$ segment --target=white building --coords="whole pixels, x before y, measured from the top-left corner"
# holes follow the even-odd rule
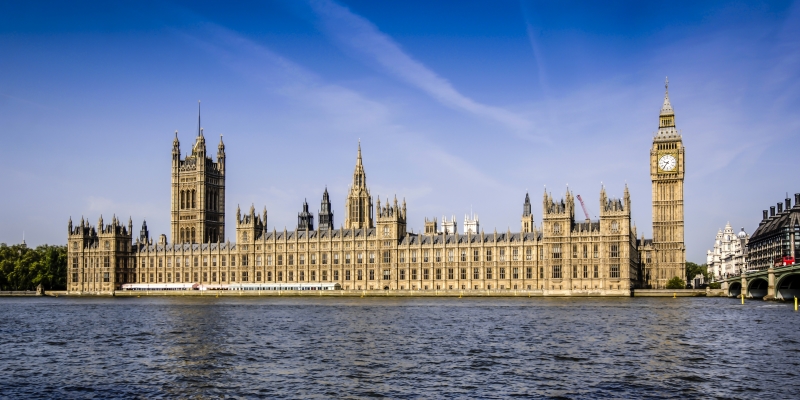
[[[473,214],[470,219],[470,215],[465,215],[464,225],[463,226],[464,230],[464,234],[479,234],[479,220],[477,214]]]
[[[457,234],[457,223],[454,214],[449,222],[445,216],[442,217],[442,224],[440,230],[441,233],[448,234]]]
[[[745,249],[750,236],[743,229],[735,235],[729,222],[725,227],[717,232],[713,250],[708,250],[707,255],[707,259],[708,271],[713,281],[717,281],[727,276],[737,275],[745,270]]]

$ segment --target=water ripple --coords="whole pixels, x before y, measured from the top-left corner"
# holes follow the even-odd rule
[[[603,398],[789,398],[800,392],[798,377],[800,342],[797,328],[800,317],[786,304],[753,302],[743,307],[730,299],[552,299],[234,298],[28,298],[0,300],[0,396],[14,398],[333,398]]]

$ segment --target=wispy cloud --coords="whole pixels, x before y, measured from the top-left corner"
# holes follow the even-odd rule
[[[409,84],[425,92],[444,105],[497,121],[509,128],[511,132],[524,139],[541,139],[532,134],[533,124],[530,120],[503,108],[483,104],[462,94],[448,81],[402,50],[398,43],[382,32],[372,23],[366,19],[353,13],[347,8],[328,0],[312,0],[310,4],[320,18],[323,30],[340,44],[369,57],[387,71]]]

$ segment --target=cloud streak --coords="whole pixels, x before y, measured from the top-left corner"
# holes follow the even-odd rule
[[[518,137],[530,140],[541,139],[531,134],[534,123],[515,113],[499,107],[482,104],[462,94],[449,82],[403,51],[399,45],[367,19],[353,13],[347,8],[328,0],[314,0],[310,2],[314,11],[320,18],[323,31],[345,47],[367,56],[393,75],[405,82],[421,90],[446,106],[496,121],[506,126]]]

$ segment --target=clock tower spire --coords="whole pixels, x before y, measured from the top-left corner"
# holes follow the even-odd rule
[[[674,277],[679,277],[686,282],[685,269],[684,217],[683,185],[685,169],[685,151],[680,133],[675,126],[675,114],[670,102],[668,88],[668,78],[665,83],[665,96],[659,117],[659,126],[650,151],[650,167],[652,187],[653,227],[653,244],[654,256],[651,274],[644,274],[650,277],[649,281],[644,283],[654,288],[665,288],[667,282]]]

